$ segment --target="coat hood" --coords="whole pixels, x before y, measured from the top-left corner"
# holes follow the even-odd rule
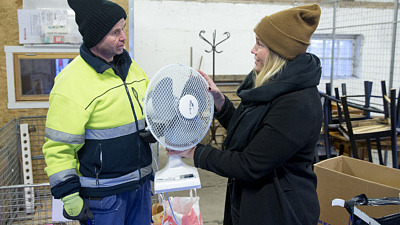
[[[237,91],[237,95],[241,98],[242,104],[246,106],[262,104],[270,101],[284,94],[315,86],[319,84],[321,73],[321,65],[318,57],[309,53],[305,53],[300,55],[292,61],[289,61],[282,70],[278,73],[269,81],[260,87],[254,88],[254,78],[255,74],[253,70],[245,79]]]

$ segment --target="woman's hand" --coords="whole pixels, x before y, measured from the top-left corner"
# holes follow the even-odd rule
[[[218,112],[221,109],[225,101],[225,97],[213,81],[208,75],[203,72],[199,70],[197,70],[205,79],[208,84],[209,84],[210,90],[209,90],[213,96],[214,100],[214,104]]]
[[[194,152],[196,148],[196,146],[195,146],[191,148],[183,151],[169,150],[171,149],[166,148],[167,152],[168,157],[169,156],[174,155],[178,155],[182,157],[189,158],[193,159]]]

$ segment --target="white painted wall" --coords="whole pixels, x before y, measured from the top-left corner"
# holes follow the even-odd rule
[[[193,47],[193,67],[198,68],[201,56],[203,56],[201,70],[212,76],[213,60],[213,53],[206,53],[205,50],[212,50],[206,42],[199,38],[199,31],[206,30],[205,37],[212,42],[213,33],[216,29],[216,43],[225,38],[224,32],[229,32],[232,36],[216,48],[222,50],[222,54],[216,54],[215,65],[216,75],[237,74],[247,74],[254,66],[253,57],[250,51],[255,42],[254,27],[262,17],[293,6],[294,5],[286,5],[259,3],[220,3],[181,1],[149,0],[134,0],[134,51],[135,59],[142,67],[150,78],[160,69],[168,64],[177,63],[190,64],[190,48]],[[373,93],[380,96],[380,80],[386,80],[389,84],[389,76],[391,53],[391,42],[393,9],[355,8],[338,7],[336,17],[336,26],[341,28],[336,30],[337,33],[346,34],[360,34],[364,36],[364,41],[362,49],[361,78],[341,80],[334,80],[334,85],[339,87],[342,82],[347,84],[349,94],[363,93],[363,81],[368,80],[374,82]],[[319,27],[315,33],[332,33],[333,14],[332,3],[321,3],[322,13]],[[400,82],[400,69],[395,69],[393,87],[399,88]],[[325,90],[325,83],[331,80],[323,79],[320,86],[320,90]],[[400,59],[400,51],[396,51],[397,63]]]
[[[219,75],[232,74],[247,74],[254,66],[253,56],[250,51],[256,41],[253,29],[260,19],[266,15],[291,7],[287,5],[247,4],[193,2],[140,0],[134,0],[134,58],[151,78],[162,67],[170,64],[179,63],[190,65],[190,48],[193,47],[193,67],[197,69],[203,55],[201,70],[210,75],[213,73],[213,54],[204,52],[212,47],[199,37],[199,31],[204,30],[204,37],[212,43],[214,30],[216,30],[216,43],[226,38],[225,32],[230,32],[230,38],[216,47],[223,53],[215,54],[215,74]]]

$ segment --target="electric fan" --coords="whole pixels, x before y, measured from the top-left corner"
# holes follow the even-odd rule
[[[214,100],[212,96],[208,91],[208,85],[206,81],[197,71],[190,67],[180,64],[173,64],[165,67],[158,71],[151,80],[147,89],[144,102],[145,114],[146,121],[149,129],[153,135],[163,146],[173,150],[182,151],[193,147],[201,141],[209,129],[213,117],[214,109]],[[182,160],[180,156],[169,156],[166,166],[155,174],[154,187],[155,193],[159,193],[197,188],[201,187],[199,175],[196,168],[185,164]]]

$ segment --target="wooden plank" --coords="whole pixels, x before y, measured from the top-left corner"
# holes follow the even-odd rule
[[[227,96],[232,102],[235,107],[237,107],[238,106],[240,102],[240,98],[236,95],[237,90],[246,76],[247,75],[218,75],[216,76],[215,77],[215,83],[221,92]],[[212,143],[217,145],[217,147],[221,147],[223,142],[226,137],[227,132],[225,128],[224,128],[219,124],[217,120],[215,120],[214,125],[211,129],[215,129],[215,143]],[[205,136],[209,135],[209,137],[203,139],[203,143],[207,142],[211,143],[211,132],[210,132]]]
[[[241,83],[247,75],[216,75],[215,78],[214,82],[216,83],[219,82],[239,82]],[[213,77],[211,76],[210,76],[211,78]]]
[[[236,93],[239,86],[240,85],[234,85],[224,86],[220,85],[219,87],[217,84],[218,89],[222,92],[229,92]]]

